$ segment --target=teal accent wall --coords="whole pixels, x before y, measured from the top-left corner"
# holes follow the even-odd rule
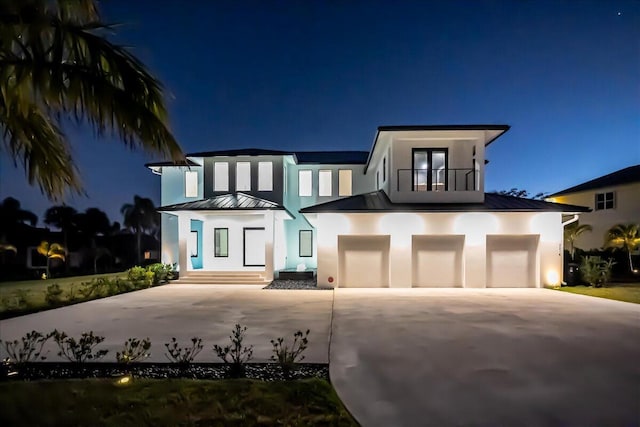
[[[198,232],[198,242],[197,240],[198,256],[196,257],[190,257],[193,269],[203,269],[203,243],[202,245],[203,239],[203,223],[201,220],[197,220],[191,219],[191,225],[190,230]]]

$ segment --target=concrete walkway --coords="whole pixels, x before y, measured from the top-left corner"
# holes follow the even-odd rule
[[[150,338],[152,343],[151,356],[148,361],[167,362],[164,344],[174,337],[186,345],[193,336],[202,338],[205,348],[195,360],[201,362],[219,362],[212,350],[213,344],[228,344],[231,330],[236,323],[247,326],[246,345],[254,345],[254,362],[266,362],[271,355],[272,347],[269,341],[280,336],[291,337],[296,330],[310,329],[309,347],[305,353],[307,362],[328,363],[328,340],[333,292],[329,291],[279,290],[261,290],[261,286],[167,285],[16,318],[0,321],[0,340],[18,339],[31,330],[46,332],[57,329],[71,336],[77,336],[88,330],[107,338],[99,347],[111,350],[103,361],[115,361],[115,352],[121,350],[123,344],[129,337]],[[56,343],[49,343],[48,361],[58,361]]]
[[[640,426],[640,305],[636,305],[542,289],[424,289],[390,290],[340,289],[335,291],[335,300],[330,362],[331,379],[343,402],[363,426]]]

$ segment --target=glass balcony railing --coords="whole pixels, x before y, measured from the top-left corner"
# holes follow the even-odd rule
[[[437,170],[429,169],[397,169],[396,183],[398,192],[425,192],[429,191],[434,192],[463,191],[479,191],[479,171],[472,168],[462,169],[441,168]]]

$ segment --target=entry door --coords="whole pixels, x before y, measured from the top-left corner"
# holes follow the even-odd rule
[[[243,243],[244,247],[243,262],[244,266],[262,267],[265,266],[265,228],[243,228]]]
[[[413,191],[448,191],[448,149],[444,148],[425,149],[417,148],[413,150]]]

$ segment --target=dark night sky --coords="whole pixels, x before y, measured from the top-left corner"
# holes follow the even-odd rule
[[[186,152],[245,147],[310,150],[335,149],[368,150],[378,125],[493,123],[511,124],[512,129],[488,149],[487,189],[523,188],[533,192],[552,192],[627,166],[640,163],[640,2],[615,0],[387,1],[149,1],[104,1],[103,14],[108,22],[124,22],[114,40],[132,46],[135,52],[164,83],[170,96],[171,126]],[[131,152],[115,141],[97,141],[87,127],[68,131],[88,195],[66,200],[80,210],[93,205],[106,210],[112,220],[120,220],[119,207],[138,193],[159,202],[160,179],[142,166],[150,157]],[[50,203],[37,189],[28,187],[22,170],[13,168],[3,152],[0,164],[0,199],[12,195],[41,217]]]

